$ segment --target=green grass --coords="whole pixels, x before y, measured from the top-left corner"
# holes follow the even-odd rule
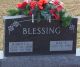
[[[7,15],[7,10],[11,8],[15,8],[17,3],[21,2],[22,1],[24,0],[0,0],[0,49],[4,48],[3,47],[3,41],[4,41],[3,37],[4,33],[3,34],[4,30],[4,26],[2,17],[5,15]],[[80,16],[80,0],[61,0],[64,2],[65,6],[65,7],[69,13],[73,16]],[[78,25],[78,32],[77,36],[78,34],[77,43],[77,47],[80,47],[80,30],[79,32],[80,28],[80,25]]]

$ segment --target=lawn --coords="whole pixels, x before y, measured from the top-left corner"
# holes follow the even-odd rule
[[[4,38],[3,40],[4,32],[3,34],[4,30],[4,26],[2,17],[5,15],[7,15],[7,10],[11,8],[15,8],[15,5],[21,1],[24,1],[22,0],[0,0],[0,49],[4,48],[3,47],[3,42]],[[80,14],[80,0],[61,0],[64,2],[65,6],[65,7],[69,13],[70,14],[73,16],[79,16]],[[80,25],[78,25],[78,32],[77,36],[78,34],[77,41],[77,47],[80,47]]]

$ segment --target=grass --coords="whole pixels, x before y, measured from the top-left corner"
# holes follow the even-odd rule
[[[77,47],[80,47],[80,24],[78,24],[77,33]],[[79,23],[80,23],[80,22],[79,21]]]
[[[2,17],[5,15],[7,15],[7,10],[11,8],[15,8],[15,5],[19,2],[24,1],[22,0],[0,0],[0,49],[4,48],[3,47],[3,43],[4,39],[3,40],[4,30],[4,26]],[[64,2],[65,6],[65,7],[69,13],[70,14],[73,16],[80,16],[80,0],[61,0]],[[80,25],[78,25],[78,29],[77,38],[77,47],[80,47]]]
[[[75,16],[79,16],[80,14],[80,6],[79,8],[80,4],[80,0],[62,0],[64,3],[67,10],[71,15]]]

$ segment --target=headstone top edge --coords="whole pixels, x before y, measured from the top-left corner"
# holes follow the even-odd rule
[[[16,19],[17,18],[28,17],[24,15],[17,15],[15,16],[3,16],[4,21],[6,19]]]

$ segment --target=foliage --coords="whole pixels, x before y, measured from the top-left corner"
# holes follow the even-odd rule
[[[8,11],[8,14],[12,16],[17,15],[28,15],[28,16],[33,14],[35,18],[36,17],[39,21],[42,19],[49,20],[50,19],[54,19],[58,21],[59,21],[63,22],[61,23],[63,27],[65,27],[69,26],[72,18],[71,16],[67,14],[66,9],[65,11],[64,6],[63,2],[62,2],[58,0],[52,0],[49,2],[48,2],[45,0],[41,0],[37,1],[32,1],[29,3],[25,2],[19,3],[17,5],[17,9],[12,9]]]

